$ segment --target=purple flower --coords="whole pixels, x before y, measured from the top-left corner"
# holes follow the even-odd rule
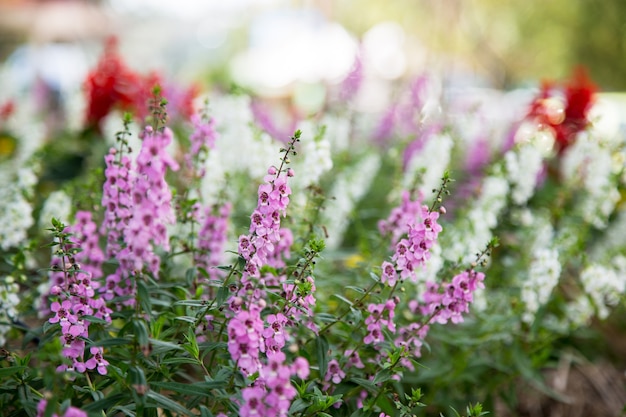
[[[362,361],[358,352],[359,351],[353,350],[345,350],[345,355],[348,359],[348,364],[349,366],[353,366],[360,369],[364,368],[365,366]]]
[[[385,261],[382,265],[382,269],[381,282],[383,283],[387,283],[391,286],[395,286],[397,276],[395,268],[393,264]]]
[[[104,359],[103,355],[103,351],[101,347],[91,347],[89,352],[93,355],[89,360],[85,362],[86,369],[92,369],[97,368],[98,373],[102,375],[107,375],[107,365],[110,363]]]
[[[55,413],[52,414],[52,417],[87,417],[87,413],[75,407],[71,406],[67,408],[67,409],[63,415],[61,416]],[[48,403],[47,399],[42,399],[37,406],[37,412],[36,417],[43,417]]]
[[[345,378],[346,374],[341,368],[337,360],[333,359],[328,362],[328,368],[325,377],[325,381],[331,381],[335,384],[338,384]]]
[[[302,379],[306,379],[310,373],[310,369],[309,362],[305,358],[301,357],[297,357],[294,361],[292,365],[292,374],[296,375]]]
[[[61,303],[54,301],[51,306],[51,311],[55,313],[55,316],[49,319],[49,323],[60,323],[63,328],[67,328],[72,323],[76,323],[77,317],[71,313],[72,306],[72,302],[69,300],[65,300]]]
[[[259,417],[266,416],[266,407],[263,401],[266,395],[265,391],[259,387],[247,387],[242,390],[243,403],[240,408],[239,413],[240,417]]]

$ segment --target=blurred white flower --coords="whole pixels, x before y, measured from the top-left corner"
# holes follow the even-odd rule
[[[559,259],[559,254],[557,249],[549,248],[539,248],[532,253],[533,257],[528,271],[528,275],[524,280],[521,291],[521,299],[525,305],[525,311],[522,316],[522,320],[527,323],[532,323],[539,308],[548,302],[553,289],[558,283],[562,268]]]
[[[16,181],[9,183],[7,186],[0,188],[0,217],[2,221],[0,224],[0,248],[7,250],[12,247],[16,247],[23,243],[27,237],[27,231],[34,223],[32,215],[33,209],[27,197],[32,194],[33,188],[36,182],[36,177],[33,171],[27,168],[21,168],[16,176]]]
[[[506,205],[509,188],[508,181],[496,172],[495,174],[484,178],[480,188],[480,193],[473,202],[466,215],[462,217],[454,224],[446,228],[445,239],[446,245],[442,255],[449,261],[468,263],[475,261],[475,254],[484,250],[489,242],[493,237],[493,229],[498,225],[498,217]]]
[[[525,204],[534,193],[543,164],[544,152],[535,142],[521,143],[515,148],[507,152],[504,157],[506,166],[507,177],[511,185],[511,195],[514,202],[519,205]]]
[[[612,148],[610,144],[586,133],[577,135],[577,140],[564,155],[561,172],[567,183],[574,184],[582,183],[586,193],[579,205],[584,219],[599,229],[605,228],[609,217],[614,210],[617,203],[620,199],[620,194],[617,187],[618,175],[623,169],[623,165],[617,165],[613,163],[613,155],[616,150]]]
[[[328,237],[326,240],[326,247],[330,249],[336,249],[341,243],[346,229],[350,223],[353,210],[356,205],[370,188],[372,181],[378,172],[380,165],[380,157],[376,154],[368,154],[355,164],[338,173],[332,188],[328,194],[328,199],[320,224],[325,226],[328,232]]]
[[[9,323],[16,319],[18,314],[17,309],[20,300],[18,296],[20,289],[18,285],[11,276],[5,276],[0,282],[0,346],[4,346],[6,342],[6,335],[11,328],[11,326],[4,323]]]
[[[421,150],[415,153],[409,162],[407,168],[403,177],[401,186],[403,190],[411,189],[416,177],[421,172],[423,172],[419,185],[419,189],[423,194],[426,202],[431,201],[434,196],[432,189],[438,189],[441,185],[441,179],[450,162],[450,153],[454,143],[449,134],[436,134],[429,137]]]
[[[39,217],[39,227],[44,228],[50,227],[51,221],[53,217],[65,224],[68,225],[71,219],[70,218],[72,210],[72,199],[63,191],[53,191],[47,198],[41,210]]]
[[[591,264],[580,273],[580,280],[586,294],[591,300],[597,312],[597,316],[601,319],[607,318],[610,312],[608,307],[617,305],[626,290],[626,258],[620,256],[615,259],[612,266],[610,267],[599,264]]]

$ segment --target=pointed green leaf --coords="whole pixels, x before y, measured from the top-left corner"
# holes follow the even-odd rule
[[[327,339],[323,336],[318,336],[315,341],[317,358],[320,375],[322,379],[325,377],[327,369],[328,363],[328,355],[329,345]]]
[[[178,403],[162,395],[151,390],[146,393],[146,396],[154,402],[156,407],[160,407],[175,413],[181,414],[189,416],[193,416],[193,413]]]

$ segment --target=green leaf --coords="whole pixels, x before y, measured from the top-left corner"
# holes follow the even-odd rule
[[[199,307],[205,307],[209,304],[206,300],[181,300],[176,302],[172,305],[176,306],[180,306]]]
[[[383,369],[375,375],[373,382],[374,384],[381,383],[388,381],[392,376],[393,374],[391,370],[389,369]]]
[[[223,286],[218,289],[218,290],[216,298],[216,303],[215,308],[217,308],[221,307],[229,295],[229,289]]]
[[[183,347],[177,344],[156,339],[150,338],[148,339],[152,345],[153,349],[153,353],[159,354],[164,353],[171,351],[179,351],[183,350]]]
[[[149,345],[149,338],[147,328],[143,320],[133,319],[133,325],[134,333],[140,346],[144,347]]]
[[[209,409],[205,406],[204,405],[200,405],[200,417],[213,417],[213,415]]]
[[[115,406],[123,400],[125,399],[129,399],[125,393],[116,393],[118,394],[109,395],[102,399],[86,405],[82,406],[83,411],[90,412],[96,412],[109,409]]]
[[[143,386],[147,385],[145,374],[142,368],[134,367],[136,366],[131,366],[128,370],[128,381],[130,385],[137,386]]]
[[[206,351],[207,353],[216,350],[226,350],[228,346],[229,345],[225,342],[204,342],[198,345],[200,347],[202,351]]]
[[[210,390],[217,389],[221,389],[226,387],[228,381],[222,380],[211,380],[213,381],[196,382],[192,384],[175,382],[152,382],[149,384],[153,387],[165,390],[169,390],[180,394],[191,395],[195,395],[208,397],[212,397],[215,395]]]
[[[196,322],[196,318],[191,316],[178,316],[173,318],[176,320],[184,321],[190,323],[194,323]]]
[[[148,287],[146,282],[141,279],[136,279],[137,287],[137,296],[139,300],[142,310],[147,313],[151,313],[152,308],[150,296]]]
[[[317,359],[320,375],[322,379],[325,377],[327,369],[328,363],[328,355],[329,345],[327,339],[323,336],[318,336],[315,341],[317,357]]]
[[[352,417],[364,417],[368,415],[369,415],[364,412],[362,408],[360,408],[356,410],[349,416]]]
[[[358,377],[354,377],[350,378],[350,382],[351,381],[371,392],[375,392],[377,389],[376,385],[370,380]]]
[[[81,316],[81,319],[85,320],[92,324],[101,324],[105,325],[109,323],[105,320],[91,315],[83,315],[85,316]]]
[[[347,286],[344,288],[353,290],[361,294],[363,294],[367,291],[366,290],[360,287],[354,286]]]
[[[196,365],[198,364],[198,360],[193,358],[177,356],[177,357],[168,358],[163,360],[161,363],[165,365],[176,364],[192,364]]]
[[[372,272],[370,272],[370,278],[371,278],[376,282],[380,282],[380,277],[374,273]]]
[[[329,322],[333,322],[337,319],[335,315],[327,313],[316,313],[314,317],[322,322],[328,323]]]
[[[186,282],[189,284],[193,283],[194,280],[197,272],[195,267],[191,267],[186,270],[185,277]]]
[[[135,417],[136,415],[137,414],[133,411],[135,407],[134,408],[134,404],[130,405],[132,406],[117,406],[111,409],[112,412],[116,412],[118,411],[123,412],[126,416],[131,417]],[[111,415],[118,416],[118,412]]]
[[[88,343],[88,347],[94,346],[105,347],[119,346],[123,345],[127,345],[131,344],[132,340],[130,337],[125,337],[121,338],[120,337],[116,338],[112,338],[106,339],[101,341]]]
[[[49,321],[45,321],[43,325],[43,331],[44,335],[46,333],[52,328],[56,326],[56,327],[60,328],[59,324],[57,323],[50,323]]]
[[[0,377],[6,377],[27,369],[27,367],[25,366],[11,366],[13,367],[0,368]]]
[[[310,406],[311,402],[305,401],[301,398],[298,398],[294,401],[293,401],[289,409],[289,415],[293,415],[304,410],[305,409]]]
[[[353,302],[342,296],[338,294],[333,294],[333,296],[343,301],[348,304],[348,305],[353,306]]]
[[[192,412],[176,402],[162,395],[151,390],[150,390],[145,394],[148,398],[154,401],[156,407],[160,407],[165,409],[179,414],[183,414],[189,416],[193,416]]]

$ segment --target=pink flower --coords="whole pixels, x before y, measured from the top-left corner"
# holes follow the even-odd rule
[[[107,368],[106,368],[109,363],[103,357],[103,351],[101,347],[91,347],[90,352],[93,356],[85,363],[86,369],[92,369],[97,368],[98,373],[102,375],[107,375]]]
[[[384,283],[388,283],[389,286],[395,286],[397,276],[395,268],[393,264],[389,262],[385,261],[382,265],[382,269],[381,282]]]
[[[346,350],[345,355],[348,359],[348,365],[353,366],[360,369],[364,368],[365,366],[360,358],[358,351],[354,350]]]
[[[87,413],[75,407],[71,406],[67,408],[67,409],[63,415],[61,416],[55,413],[52,414],[52,417],[88,417]],[[42,399],[37,406],[37,412],[36,417],[43,417],[45,413],[47,406],[48,402],[46,399]]]
[[[242,390],[243,403],[240,408],[239,413],[240,417],[257,417],[266,416],[266,408],[263,399],[266,394],[262,388],[258,387],[247,387]]]
[[[328,362],[328,368],[325,377],[325,381],[331,381],[335,384],[339,384],[345,377],[346,375],[339,365],[338,361],[336,359],[332,359],[332,360]]]
[[[294,361],[292,365],[292,374],[296,375],[302,379],[306,379],[309,375],[310,371],[310,367],[308,362],[305,358],[301,357],[297,357]]]
[[[60,323],[62,328],[66,328],[70,326],[71,323],[77,323],[77,318],[72,312],[72,302],[69,300],[65,300],[61,303],[55,301],[51,305],[51,311],[55,313],[55,316],[49,319],[49,323]]]

